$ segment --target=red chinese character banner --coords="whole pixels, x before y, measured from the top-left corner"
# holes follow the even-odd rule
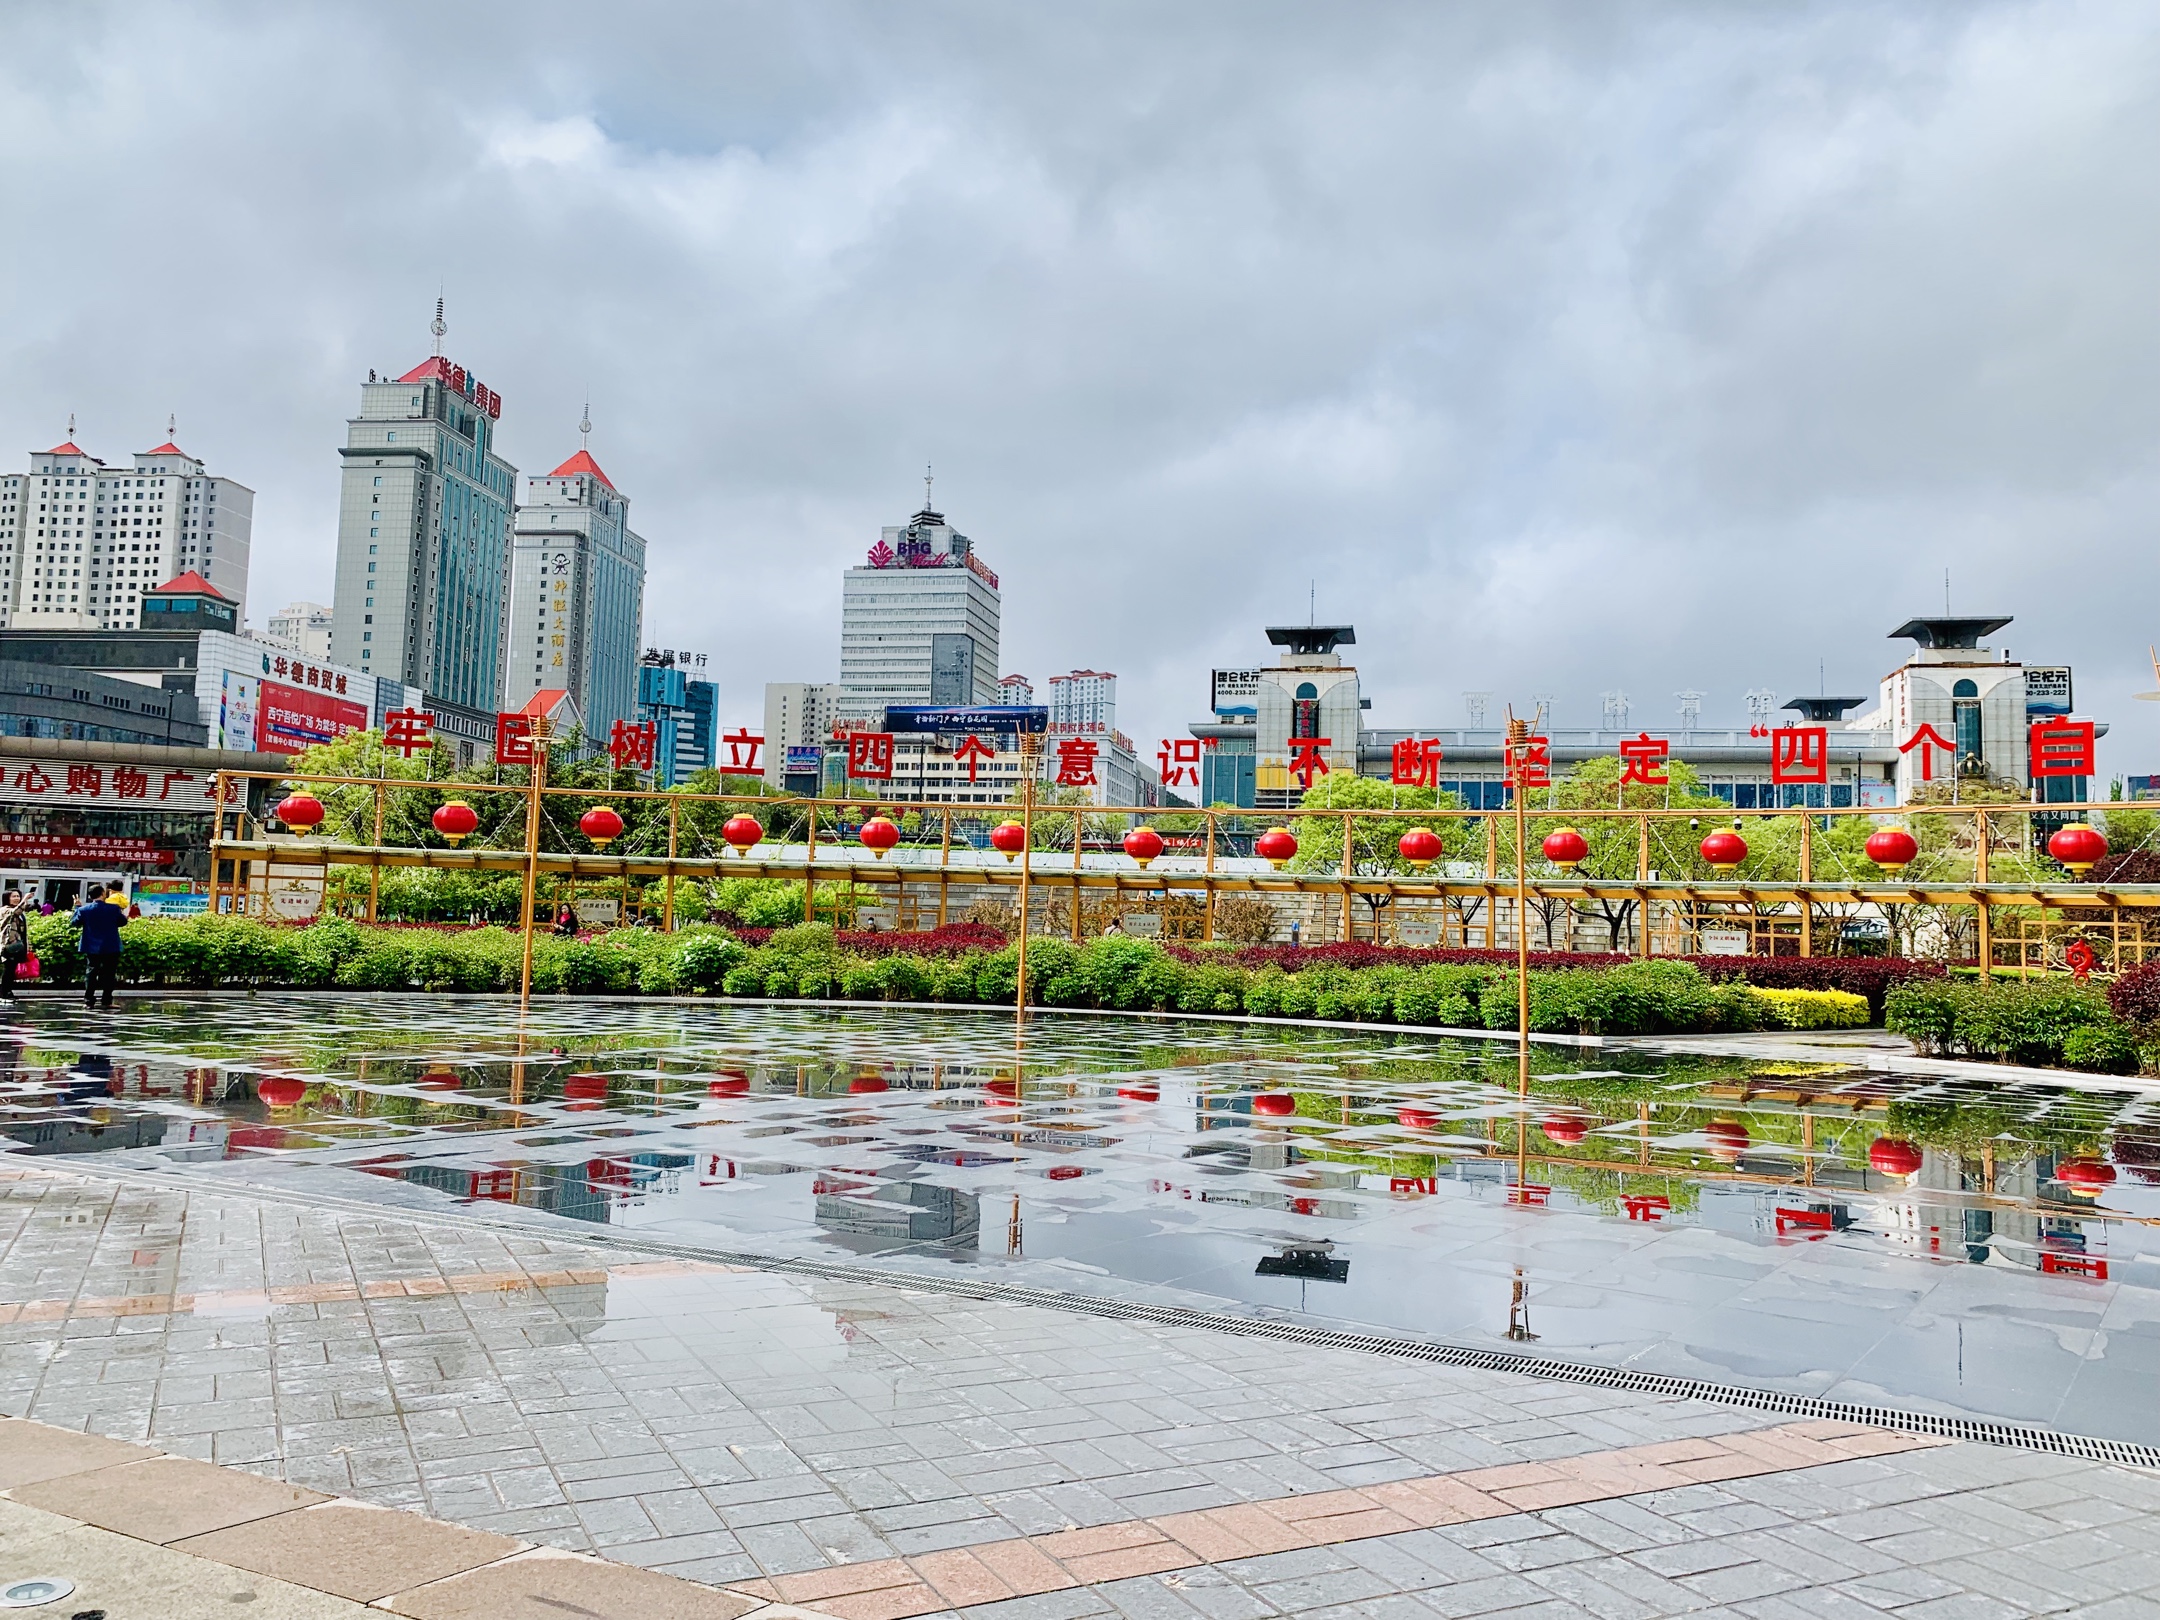
[[[261,683],[257,725],[257,748],[267,752],[297,754],[351,732],[366,730],[370,720],[364,706],[320,692],[266,680]]]
[[[2090,776],[2094,774],[2096,729],[2092,721],[2047,720],[2031,725],[2029,732],[2029,755],[2030,775],[2035,778]]]
[[[761,774],[759,755],[764,743],[763,735],[751,733],[744,727],[721,737],[729,752],[726,762],[718,767],[721,774],[753,775]]]
[[[1325,775],[1330,773],[1330,768],[1322,756],[1321,750],[1331,745],[1331,738],[1315,737],[1287,739],[1292,755],[1288,768],[1289,774],[1298,778],[1302,789],[1309,791],[1315,774]]]
[[[1827,726],[1796,727],[1788,726],[1771,731],[1772,750],[1771,773],[1774,784],[1827,784],[1828,777]]]
[[[533,716],[517,713],[498,713],[495,755],[497,764],[532,766],[536,760],[533,739]]]
[[[649,721],[634,723],[618,719],[613,724],[607,749],[617,770],[650,770],[653,766],[657,729],[656,722]]]
[[[872,780],[889,780],[893,774],[894,756],[894,736],[888,733],[856,732],[847,735],[848,762],[847,773],[850,777]]]
[[[1201,787],[1202,742],[1196,738],[1162,739],[1158,752],[1161,782],[1166,789],[1187,784],[1196,790]]]
[[[433,729],[436,716],[430,712],[407,708],[390,712],[385,715],[384,745],[387,750],[396,750],[409,760],[415,754],[430,750],[433,745]]]
[[[77,762],[23,760],[7,759],[0,768],[0,804],[126,809],[147,808],[207,813],[214,805],[215,773],[165,768],[87,766]]]
[[[1437,768],[1444,757],[1439,739],[1408,737],[1396,741],[1391,748],[1391,784],[1433,788],[1438,784]]]
[[[970,732],[954,751],[953,758],[957,762],[966,764],[969,784],[977,783],[980,764],[995,757],[995,750],[987,745],[977,736]]]
[[[1550,765],[1550,743],[1548,737],[1532,735],[1506,742],[1504,751],[1507,786],[1519,790],[1545,788],[1551,786]]]
[[[1070,787],[1093,786],[1098,782],[1095,766],[1100,745],[1089,739],[1065,738],[1058,741],[1058,764],[1057,785]]]
[[[1948,756],[1954,771],[1956,760],[1956,746],[1928,723],[1923,723],[1910,737],[1898,745],[1900,753],[1909,753],[1919,749],[1918,774],[1922,783],[1934,780],[1935,753],[1940,752]]]
[[[1669,773],[1665,767],[1669,756],[1669,739],[1653,738],[1644,732],[1633,739],[1622,739],[1618,746],[1624,769],[1619,783],[1623,787],[1631,783],[1657,787],[1669,785]]]

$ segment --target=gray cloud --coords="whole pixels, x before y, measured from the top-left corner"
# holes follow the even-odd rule
[[[2160,333],[2153,306],[2160,13],[2125,4],[1432,7],[843,5],[321,9],[192,6],[152,29],[138,8],[15,5],[0,20],[0,170],[19,231],[0,274],[14,318],[0,339],[0,423],[21,451],[55,442],[71,409],[87,446],[111,458],[154,443],[177,410],[182,444],[259,490],[254,610],[328,591],[337,446],[365,369],[414,363],[438,286],[451,300],[451,350],[505,396],[504,447],[528,471],[568,456],[589,395],[596,450],[653,543],[648,639],[713,653],[730,715],[754,716],[758,682],[835,674],[839,571],[913,506],[922,462],[938,464],[940,503],[1005,578],[1008,669],[1117,668],[1126,729],[1147,742],[1198,714],[1208,664],[1256,657],[1262,625],[1306,610],[1354,621],[1379,723],[1456,722],[1463,688],[1557,695],[1561,722],[1593,720],[1600,690],[1625,686],[1653,728],[1687,685],[1730,721],[1746,687],[1868,689],[1897,655],[1883,632],[1939,601],[1946,566],[1960,607],[2015,612],[2014,650],[2078,666],[2081,704],[2113,722],[2112,770],[2160,769],[2140,691],[2150,685]]]

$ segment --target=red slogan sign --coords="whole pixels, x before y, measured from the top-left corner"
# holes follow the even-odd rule
[[[48,861],[108,864],[119,862],[170,866],[176,862],[176,851],[159,847],[154,839],[13,833],[0,833],[0,858],[11,862]]]
[[[263,751],[294,754],[369,726],[369,715],[365,706],[324,693],[266,680],[262,682],[257,725],[257,747]]]

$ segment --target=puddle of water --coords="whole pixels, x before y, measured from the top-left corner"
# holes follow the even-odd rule
[[[31,1156],[118,1153],[215,1177],[379,1192],[385,1202],[515,1206],[533,1219],[612,1224],[711,1249],[868,1259],[898,1269],[976,1264],[990,1277],[1116,1295],[1228,1301],[1461,1341],[1508,1343],[1662,1372],[1957,1410],[2160,1442],[2160,1411],[2141,1397],[2160,1358],[2160,1101],[2097,1077],[2002,1085],[1805,1063],[1538,1049],[1530,1097],[1517,1097],[1511,1046],[1393,1035],[1039,1017],[1016,1048],[1011,1025],[975,1013],[595,1004],[537,1009],[520,1032],[514,1009],[488,1003],[264,998],[144,1007],[101,1019],[41,1006],[0,1053],[0,1135]]]

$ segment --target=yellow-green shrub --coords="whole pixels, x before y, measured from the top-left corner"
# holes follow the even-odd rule
[[[1848,1028],[1867,1026],[1871,1019],[1866,996],[1844,991],[1804,989],[1770,989],[1750,987],[1749,994],[1759,1002],[1775,1026],[1794,1029]]]

